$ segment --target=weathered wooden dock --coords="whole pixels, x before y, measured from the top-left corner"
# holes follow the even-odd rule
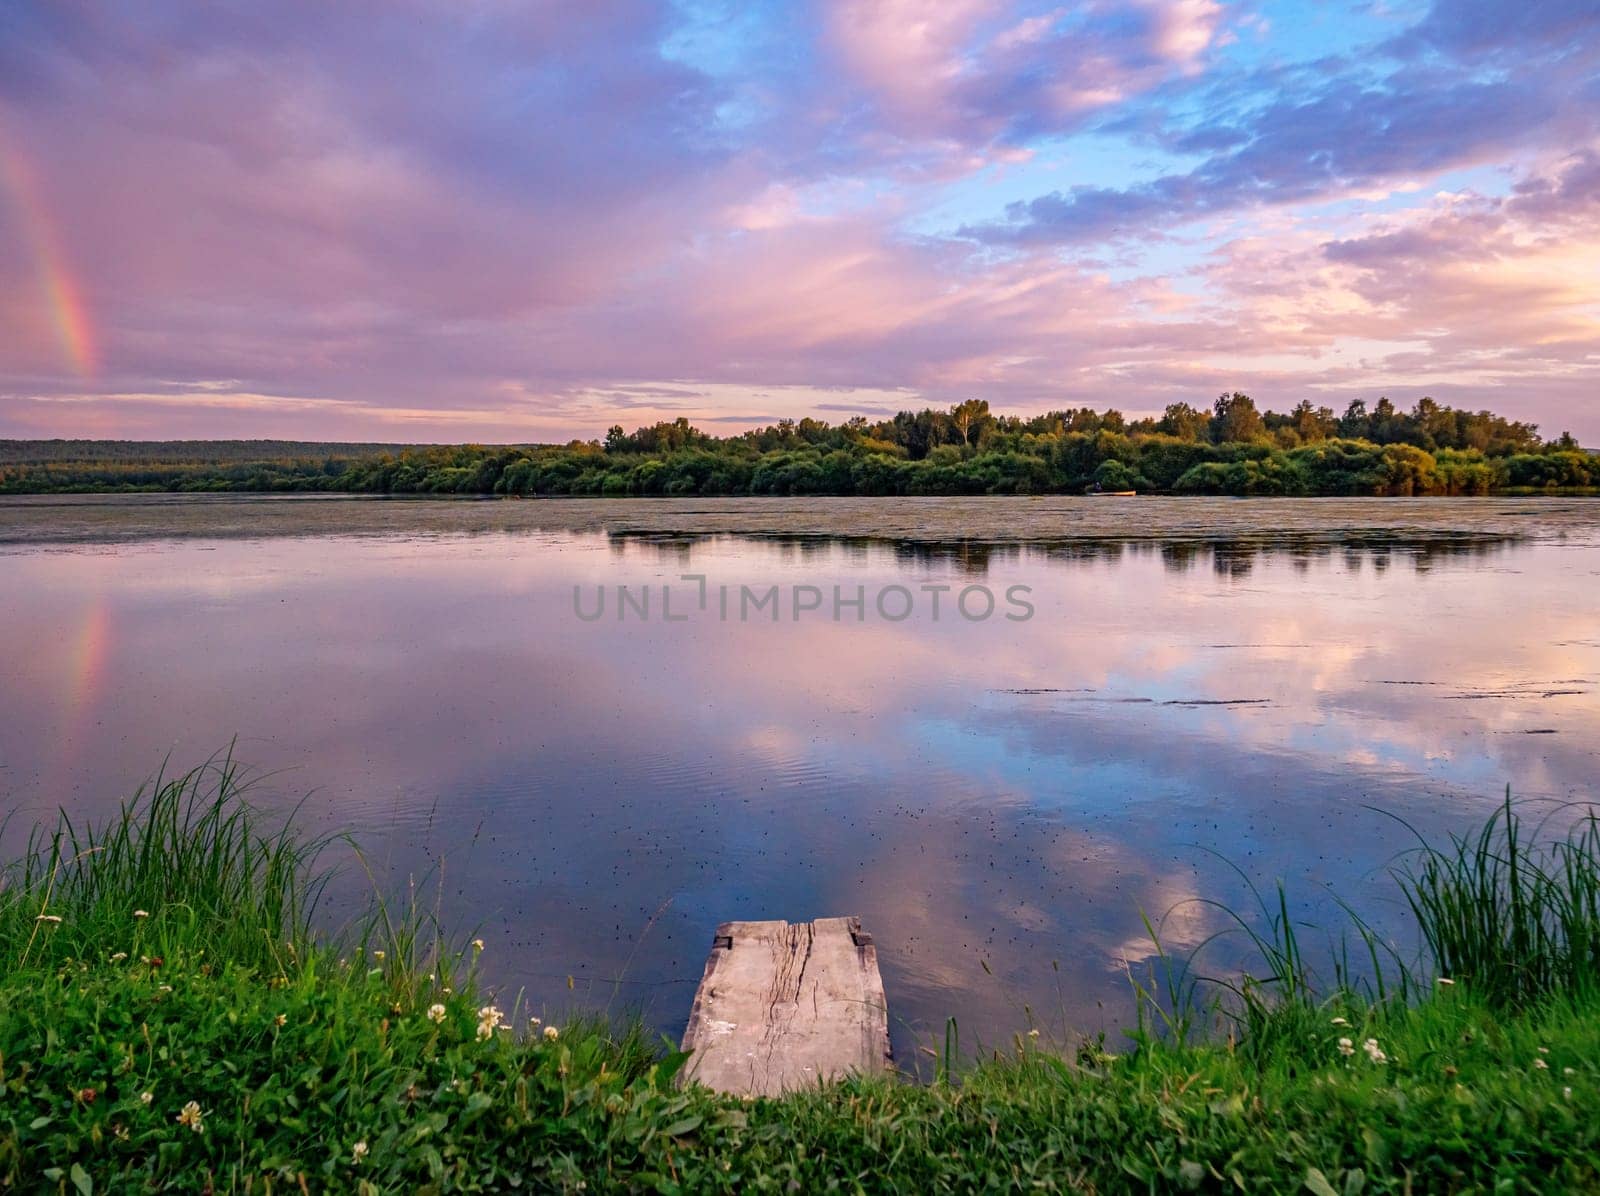
[[[742,1095],[772,1095],[818,1085],[821,1081],[850,1074],[882,1072],[890,1066],[887,1006],[873,942],[854,916],[793,923],[782,921],[728,922],[718,927],[681,1044],[691,1055],[682,1077],[724,1092]]]

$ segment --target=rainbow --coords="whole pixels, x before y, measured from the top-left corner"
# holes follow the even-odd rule
[[[45,794],[69,792],[73,778],[85,757],[87,738],[93,734],[96,708],[106,686],[114,636],[113,618],[104,594],[96,595],[82,611],[75,629],[67,632],[60,641],[57,674],[59,678],[61,705],[53,749],[42,778]]]
[[[68,638],[62,673],[65,683],[68,709],[76,715],[87,713],[93,706],[103,686],[113,633],[111,615],[103,598],[99,598],[86,610],[76,634]]]
[[[89,310],[57,236],[53,217],[26,157],[0,126],[0,194],[18,215],[21,232],[35,259],[46,308],[70,368],[84,378],[93,377],[99,365]]]

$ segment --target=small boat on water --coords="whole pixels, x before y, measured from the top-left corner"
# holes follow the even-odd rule
[[[1091,485],[1085,492],[1086,496],[1097,497],[1127,497],[1136,496],[1137,492],[1133,490],[1107,490]]]

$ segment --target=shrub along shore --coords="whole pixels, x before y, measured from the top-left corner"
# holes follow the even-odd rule
[[[1593,493],[1600,487],[1600,455],[1583,449],[1568,435],[1542,440],[1536,426],[1422,400],[1408,413],[1381,399],[1371,410],[1357,400],[1340,416],[1304,401],[1288,413],[1260,412],[1248,395],[1220,396],[1208,412],[1173,403],[1160,418],[1129,420],[1118,411],[1081,408],[1026,418],[991,414],[986,401],[965,401],[946,411],[904,412],[874,423],[861,416],[839,425],[805,418],[719,439],[682,419],[563,445],[378,446],[259,441],[182,442],[0,441],[0,493],[127,491],[280,491],[527,496],[960,495],[1081,493],[1088,489],[1206,495],[1319,496],[1479,496],[1495,493]]]
[[[447,943],[432,913],[382,904],[342,936],[313,934],[324,843],[267,823],[244,802],[226,763],[154,787],[103,826],[42,828],[5,874],[0,915],[0,1186],[23,1191],[412,1192],[583,1190],[717,1191],[1260,1190],[1319,1193],[1597,1190],[1600,1182],[1600,833],[1591,815],[1565,835],[1534,842],[1510,801],[1475,837],[1412,854],[1399,873],[1426,950],[1410,967],[1357,921],[1352,931],[1370,960],[1359,983],[1341,966],[1324,988],[1306,963],[1281,896],[1241,919],[1261,953],[1260,975],[1207,985],[1132,986],[1139,1027],[1126,1044],[1052,1043],[1027,1031],[974,1059],[947,1048],[933,1083],[860,1079],[778,1099],[744,1102],[674,1085],[681,1058],[637,1027],[592,1020],[544,1024],[479,978],[480,945]]]

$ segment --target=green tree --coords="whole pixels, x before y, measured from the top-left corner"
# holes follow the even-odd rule
[[[1185,441],[1198,441],[1206,435],[1208,421],[1205,414],[1187,403],[1179,402],[1168,405],[1158,425],[1158,431]]]
[[[1303,400],[1291,411],[1292,426],[1303,444],[1326,439],[1335,433],[1338,426],[1332,409],[1327,407],[1314,408],[1309,400]]]
[[[963,445],[970,445],[974,428],[981,428],[984,423],[990,419],[989,405],[987,400],[969,399],[952,406],[950,417],[952,423],[961,436]]]
[[[1361,399],[1354,399],[1348,404],[1344,414],[1340,417],[1337,430],[1340,437],[1348,439],[1368,439],[1370,435],[1370,420],[1365,401]]]
[[[1220,395],[1215,403],[1209,429],[1211,441],[1219,444],[1251,441],[1265,433],[1265,424],[1252,399],[1241,392]]]

